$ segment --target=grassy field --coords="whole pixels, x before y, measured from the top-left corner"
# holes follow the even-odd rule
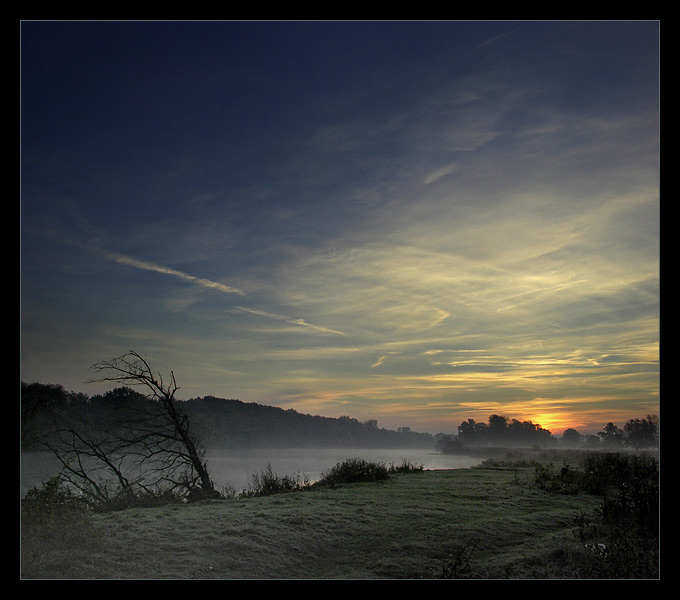
[[[348,484],[268,496],[202,502],[88,515],[65,533],[55,524],[53,541],[48,530],[41,531],[42,545],[24,536],[21,578],[120,579],[429,579],[451,577],[543,579],[573,577],[568,558],[586,552],[576,533],[576,517],[600,507],[601,499],[588,494],[554,494],[537,487],[532,466],[486,466],[477,468],[397,474],[384,481]]]

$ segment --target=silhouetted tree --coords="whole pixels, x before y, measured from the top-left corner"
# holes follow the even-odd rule
[[[602,445],[601,439],[596,435],[590,434],[585,434],[585,445],[587,448],[594,449],[600,448]]]
[[[575,447],[580,445],[582,440],[581,434],[576,430],[572,428],[567,428],[563,433],[562,437],[562,441],[565,446]]]
[[[658,428],[659,420],[656,415],[648,415],[647,418],[639,419],[630,419],[624,426],[624,431],[626,435],[626,443],[638,449],[643,448],[658,446]]]
[[[623,445],[624,436],[624,432],[611,422],[609,422],[602,431],[598,432],[598,435],[604,445],[608,447],[617,447]]]
[[[460,442],[470,446],[489,445],[504,446],[511,445],[524,446],[529,445],[550,444],[554,441],[551,432],[530,421],[521,422],[515,418],[509,421],[507,417],[496,415],[490,415],[488,424],[475,422],[472,418],[462,422],[458,428],[458,437]]]
[[[454,436],[447,434],[441,433],[437,433],[434,437],[434,447],[436,451],[441,452],[446,445],[454,440]]]
[[[487,427],[485,423],[477,423],[474,419],[470,418],[458,425],[458,437],[461,443],[468,445],[473,445],[483,443],[485,439],[485,435]]]
[[[107,487],[97,479],[97,473],[103,471],[114,478],[122,492],[134,493],[138,490],[155,491],[161,487],[186,490],[190,496],[209,497],[218,496],[204,460],[204,451],[192,432],[188,418],[175,398],[178,388],[173,371],[167,384],[161,375],[153,372],[147,361],[133,350],[120,357],[93,365],[92,370],[101,377],[93,381],[108,381],[143,387],[147,393],[141,394],[126,387],[118,388],[91,403],[93,410],[100,413],[99,426],[85,429],[72,426],[63,427],[59,432],[59,436],[45,444],[63,464],[62,476],[96,501],[106,500],[109,494]]]
[[[509,420],[507,417],[494,414],[489,417],[488,422],[487,434],[489,438],[493,443],[501,445],[507,442],[508,434],[508,424]]]

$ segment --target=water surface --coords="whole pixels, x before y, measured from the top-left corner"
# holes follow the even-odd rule
[[[278,476],[297,475],[307,478],[311,482],[318,480],[323,474],[337,464],[347,459],[358,458],[381,463],[388,467],[392,464],[399,466],[405,460],[429,470],[466,468],[480,464],[482,459],[476,457],[445,455],[424,449],[354,449],[350,448],[318,449],[287,449],[278,448],[274,449],[215,449],[208,451],[206,457],[211,475],[218,490],[228,487],[238,491],[249,488],[253,474],[263,472],[270,466]],[[45,481],[59,472],[59,464],[54,456],[48,452],[24,452],[21,458],[21,495],[31,488],[39,486]]]
[[[381,463],[388,467],[392,464],[399,466],[405,460],[429,470],[466,468],[480,464],[482,459],[474,457],[446,455],[423,449],[313,449],[269,449],[225,450],[208,452],[208,464],[217,486],[231,486],[237,490],[246,489],[252,481],[252,475],[266,470],[269,464],[277,475],[292,475],[297,473],[313,482],[319,479],[323,473],[344,460],[358,458]]]

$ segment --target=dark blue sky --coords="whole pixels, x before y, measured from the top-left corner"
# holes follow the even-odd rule
[[[643,22],[26,22],[21,24],[22,246],[22,380],[55,383],[89,394],[87,366],[134,348],[162,369],[175,370],[187,398],[208,394],[289,407],[316,414],[377,418],[381,426],[447,430],[469,416],[485,420],[493,411],[554,426],[600,427],[618,415],[644,416],[658,405],[659,23]]]

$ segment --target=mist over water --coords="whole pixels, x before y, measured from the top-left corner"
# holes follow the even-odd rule
[[[426,470],[467,468],[481,463],[482,459],[475,457],[440,454],[428,449],[402,449],[304,448],[300,449],[277,448],[273,449],[212,449],[207,451],[206,457],[211,475],[218,491],[227,486],[237,491],[249,488],[253,474],[265,471],[269,465],[276,474],[281,476],[298,474],[312,482],[320,479],[321,475],[338,463],[348,459],[359,458],[384,464],[388,467],[392,464],[399,466],[405,459],[416,466],[422,465]],[[59,472],[59,463],[50,452],[23,452],[21,458],[21,477],[20,488],[22,497],[31,488],[38,487],[45,481]]]
[[[322,475],[336,464],[348,459],[359,458],[382,463],[389,467],[391,464],[400,465],[405,459],[417,466],[422,465],[426,470],[465,468],[480,464],[482,458],[438,454],[432,450],[418,449],[354,449],[350,448],[324,449],[271,449],[219,450],[208,452],[208,463],[217,487],[228,485],[238,490],[246,489],[251,482],[253,474],[265,471],[270,464],[273,471],[279,475],[291,475],[297,473],[308,478],[310,482],[318,481]]]

